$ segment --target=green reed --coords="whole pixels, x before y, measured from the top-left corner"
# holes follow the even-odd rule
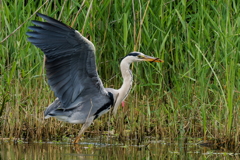
[[[43,53],[27,41],[27,27],[33,25],[30,20],[42,20],[33,14],[38,9],[42,13],[56,18],[78,30],[95,44],[98,70],[100,76],[105,86],[119,88],[122,82],[119,66],[120,59],[133,50],[138,50],[149,55],[155,56],[165,60],[164,64],[148,63],[134,64],[132,68],[134,76],[133,89],[127,99],[125,107],[119,107],[117,119],[108,114],[97,120],[88,130],[94,133],[101,133],[114,130],[116,135],[123,137],[137,138],[143,140],[145,135],[174,138],[181,137],[204,137],[205,139],[214,138],[218,139],[222,138],[233,139],[236,143],[239,139],[239,113],[240,87],[239,78],[240,74],[239,37],[240,28],[239,7],[237,0],[229,1],[188,0],[176,1],[146,1],[142,0],[136,1],[112,1],[108,0],[102,1],[91,0],[81,1],[71,0],[63,1],[36,1],[10,0],[8,1],[0,1],[0,42],[0,77],[1,81],[0,104],[0,116],[1,137],[27,138],[36,140],[45,139],[60,139],[64,136],[76,135],[81,125],[67,124],[53,119],[43,120],[43,111],[55,98],[47,83],[43,63]],[[11,34],[10,38],[3,39]]]

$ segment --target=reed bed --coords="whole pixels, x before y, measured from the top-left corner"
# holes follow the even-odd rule
[[[119,108],[117,118],[107,114],[96,120],[84,136],[92,136],[110,131],[118,138],[137,139],[141,142],[147,136],[175,139],[185,137],[202,137],[205,141],[213,140],[239,145],[240,133],[239,118],[240,86],[240,40],[239,36],[240,30],[240,5],[237,0],[228,1],[222,0],[215,1],[203,0],[184,0],[180,1],[170,0],[161,0],[157,1],[149,0],[118,0],[114,1],[108,0],[101,1],[91,0],[78,1],[74,0],[51,0],[45,1],[5,0],[0,2],[0,83],[0,137],[21,138],[28,140],[60,140],[64,137],[74,137],[78,132],[81,125],[63,123],[53,119],[43,120],[43,111],[55,98],[47,83],[43,63],[43,53],[37,48],[28,42],[26,34],[28,27],[32,25],[31,20],[41,19],[34,15],[36,11],[56,18],[78,30],[95,44],[98,70],[100,76],[105,86],[119,88],[122,82],[119,66],[120,59],[133,50],[137,50],[150,55],[164,59],[165,63],[161,64],[146,63],[136,64],[132,66],[134,77],[134,83],[133,88],[123,107]]]

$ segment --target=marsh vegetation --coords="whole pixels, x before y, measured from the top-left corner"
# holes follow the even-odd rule
[[[223,145],[235,146],[239,143],[240,135],[240,117],[238,113],[240,105],[240,36],[240,3],[236,0],[229,1],[189,0],[176,1],[172,0],[142,0],[136,1],[122,0],[110,1],[86,0],[82,1],[68,0],[31,1],[21,0],[2,0],[0,4],[0,104],[0,137],[19,138],[38,141],[43,140],[59,140],[65,137],[74,137],[80,129],[80,125],[63,123],[53,119],[43,120],[43,111],[55,98],[47,83],[43,62],[43,53],[37,48],[28,42],[26,33],[31,25],[31,20],[41,19],[34,15],[36,11],[56,18],[78,30],[95,44],[98,72],[105,86],[117,88],[121,86],[122,81],[119,69],[119,60],[134,49],[162,59],[166,62],[162,64],[134,64],[132,68],[134,76],[133,88],[123,107],[119,107],[117,119],[107,114],[96,120],[85,134],[86,138],[97,134],[112,133],[120,139],[138,139],[140,143],[147,136],[162,138],[169,137],[173,139],[181,137],[202,137],[206,141],[210,140],[214,143],[219,143]]]

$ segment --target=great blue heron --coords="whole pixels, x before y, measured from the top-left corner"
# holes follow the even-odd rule
[[[88,39],[84,37],[76,30],[52,18],[42,14],[38,13],[36,14],[46,20],[48,22],[34,21],[31,22],[37,26],[31,26],[28,28],[34,32],[27,32],[28,40],[43,51],[46,57],[45,62],[46,73],[48,78],[48,82],[55,94],[56,98],[54,102],[48,106],[44,113],[45,118],[54,117],[61,121],[64,121],[70,123],[79,123],[83,125],[79,133],[74,142],[74,143],[78,143],[80,137],[95,119],[108,112],[113,106],[113,114],[116,115],[117,109],[120,104],[128,95],[132,85],[133,77],[130,68],[130,64],[133,62],[145,61],[156,62],[163,62],[163,60],[145,55],[139,52],[132,52],[123,58],[120,64],[120,67],[123,79],[123,83],[120,89],[104,88],[96,70],[95,55],[95,47]]]

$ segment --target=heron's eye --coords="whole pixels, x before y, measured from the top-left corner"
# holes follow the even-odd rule
[[[138,58],[143,59],[145,57],[142,55],[138,55]]]

